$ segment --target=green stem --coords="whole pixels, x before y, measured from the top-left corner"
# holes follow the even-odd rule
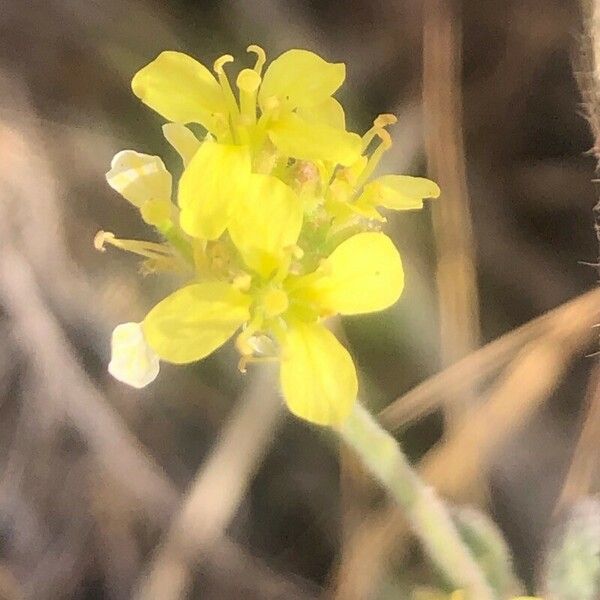
[[[444,574],[454,588],[464,590],[472,600],[494,600],[495,596],[482,571],[462,539],[442,501],[437,497],[433,489],[425,485],[412,468],[393,436],[383,429],[368,411],[357,403],[353,413],[340,427],[338,431],[343,440],[355,450],[366,466],[385,488],[404,511],[413,531],[419,538],[431,559]]]
[[[165,238],[187,263],[193,266],[194,265],[193,252],[192,248],[189,242],[186,240],[181,231],[171,220],[163,227],[159,227],[159,230]]]

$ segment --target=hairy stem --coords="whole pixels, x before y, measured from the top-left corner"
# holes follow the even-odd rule
[[[494,595],[480,568],[460,536],[445,507],[432,488],[425,485],[412,468],[393,436],[383,429],[365,408],[358,403],[352,414],[340,427],[338,431],[343,440],[355,450],[367,467],[402,508],[414,532],[420,540],[431,559],[455,588],[465,590],[471,600],[493,600]]]

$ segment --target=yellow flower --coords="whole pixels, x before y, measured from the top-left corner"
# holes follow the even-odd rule
[[[282,390],[289,409],[298,416],[319,424],[328,425],[340,423],[350,413],[357,394],[356,372],[350,355],[321,322],[321,318],[339,313],[350,315],[380,310],[393,304],[402,293],[403,273],[400,257],[391,240],[379,232],[359,233],[340,244],[313,272],[300,276],[290,274],[287,269],[299,229],[294,222],[294,202],[290,201],[287,210],[254,201],[255,215],[263,210],[262,218],[255,220],[259,233],[234,242],[252,273],[251,283],[244,292],[233,282],[207,282],[191,284],[171,294],[151,310],[141,325],[148,343],[162,359],[176,363],[192,362],[205,357],[227,341],[241,326],[246,326],[236,341],[245,362],[252,361],[255,353],[249,339],[263,334],[274,340],[280,348],[279,354],[260,358],[280,359]],[[281,253],[278,260],[272,252],[272,248],[286,248],[283,241],[277,247],[272,240],[290,241],[287,254]],[[273,266],[282,270],[272,279],[260,277],[261,273],[270,273]],[[277,210],[280,218],[269,222],[267,216]],[[264,198],[279,198],[268,194]]]
[[[234,59],[227,54],[214,62],[214,75],[196,60],[177,52],[164,52],[137,73],[132,82],[133,93],[171,122],[162,126],[165,138],[181,157],[184,168],[177,185],[176,204],[172,202],[172,177],[159,157],[128,150],[116,155],[107,174],[108,184],[139,210],[144,220],[157,229],[164,242],[120,239],[101,231],[94,242],[101,251],[107,244],[142,255],[144,272],[176,271],[184,278],[183,285],[152,308],[140,324],[125,324],[114,331],[110,371],[120,380],[138,387],[156,378],[159,358],[177,365],[203,359],[233,337],[241,355],[240,370],[252,362],[279,361],[281,389],[290,411],[300,417],[322,425],[340,424],[351,411],[357,395],[357,375],[351,356],[324,324],[333,315],[357,315],[385,309],[397,301],[405,284],[401,259],[391,240],[378,230],[379,208],[401,209],[422,207],[423,198],[440,194],[436,184],[424,179],[390,175],[368,182],[391,140],[385,128],[395,120],[382,114],[363,137],[346,131],[344,110],[333,96],[345,78],[344,64],[329,63],[308,50],[289,50],[273,61],[262,74],[266,58],[261,48],[250,46],[257,59],[253,68],[242,68],[236,79],[236,95],[223,68]],[[201,140],[186,126],[189,122],[202,125],[208,133]],[[370,151],[373,139],[381,142]]]

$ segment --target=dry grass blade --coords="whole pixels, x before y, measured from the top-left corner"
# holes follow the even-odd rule
[[[592,151],[597,161],[596,172],[600,169],[600,2],[596,0],[584,0],[582,4],[583,12],[583,32],[581,39],[579,55],[575,59],[575,74],[582,96],[585,113],[594,137],[594,144]],[[586,402],[586,412],[580,437],[576,446],[571,465],[556,508],[559,511],[591,491],[593,479],[597,472],[597,459],[598,441],[600,434],[600,366],[596,366],[589,381]],[[600,199],[593,208],[594,222],[597,240],[600,246]],[[600,277],[600,249],[597,269]]]
[[[139,443],[124,426],[121,421],[87,377],[75,358],[71,354],[68,344],[59,326],[45,307],[30,266],[19,253],[9,245],[5,230],[1,230],[3,241],[0,256],[0,278],[3,284],[0,290],[0,301],[9,314],[24,348],[31,356],[40,379],[46,382],[47,397],[58,403],[65,417],[77,427],[102,465],[126,488],[131,488],[132,473],[135,478],[135,485],[133,489],[143,508],[153,517],[158,513],[164,521],[169,517],[177,499],[177,492],[165,479],[156,466],[144,452]]]
[[[598,453],[600,438],[600,367],[597,365],[590,379],[586,401],[586,409],[581,433],[574,451],[573,457],[557,507],[557,511],[567,507],[578,499],[594,491],[594,485],[600,472],[598,468]]]
[[[448,366],[472,352],[479,344],[479,312],[475,265],[475,245],[470,213],[462,123],[461,76],[461,23],[458,3],[445,0],[429,0],[424,4],[423,55],[423,112],[426,150],[429,174],[442,188],[441,201],[433,203],[432,211],[437,254],[437,280],[439,297],[441,350],[442,365]],[[464,388],[462,394],[446,406],[447,424],[451,427],[458,425],[475,401],[475,387],[469,390]]]
[[[444,493],[454,498],[459,498],[466,487],[466,482],[472,481],[486,468],[492,455],[507,438],[525,425],[534,412],[560,382],[573,356],[584,347],[594,335],[592,327],[600,316],[600,291],[593,294],[584,296],[585,302],[565,307],[554,321],[552,329],[548,334],[526,345],[487,395],[485,403],[470,415],[459,431],[437,447],[425,457],[422,466],[423,475]]]
[[[141,600],[175,600],[185,596],[191,581],[190,568],[212,551],[215,544],[224,536],[225,530],[236,511],[251,478],[264,454],[267,446],[273,435],[273,429],[281,412],[281,402],[273,383],[273,372],[263,367],[253,385],[249,386],[234,414],[225,427],[211,455],[198,473],[162,544],[155,555],[146,578],[142,581],[135,597]]]
[[[500,337],[436,375],[430,378],[393,402],[380,413],[380,419],[388,429],[395,430],[432,413],[461,393],[466,382],[472,381],[479,383],[483,380],[490,377],[504,366],[520,348],[530,341],[550,330],[561,320],[564,311],[578,310],[594,301],[600,301],[600,293],[596,290],[592,290]]]

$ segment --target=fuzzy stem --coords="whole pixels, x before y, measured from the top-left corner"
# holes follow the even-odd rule
[[[366,466],[404,510],[407,518],[414,532],[419,538],[431,559],[455,588],[465,590],[469,595],[469,600],[494,600],[494,595],[482,571],[460,536],[445,507],[432,488],[425,485],[413,470],[393,436],[383,429],[370,413],[358,403],[350,416],[337,430],[343,440],[354,449]]]

